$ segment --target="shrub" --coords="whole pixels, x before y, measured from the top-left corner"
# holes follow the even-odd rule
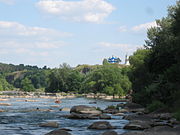
[[[179,122],[180,120],[180,108],[179,110],[175,112],[174,116]]]
[[[147,106],[148,111],[151,112],[152,112],[160,108],[164,108],[165,106],[162,102],[155,100],[157,101],[154,101],[150,104]]]

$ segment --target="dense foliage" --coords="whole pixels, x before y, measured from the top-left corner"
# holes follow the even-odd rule
[[[110,95],[117,95],[122,96],[126,94],[131,88],[131,83],[128,78],[127,75],[123,75],[122,73],[122,69],[116,66],[116,65],[111,64],[109,65],[105,65],[93,71],[86,75],[86,77],[84,81],[83,80],[82,89],[80,89],[84,92],[89,93],[104,93]]]
[[[13,88],[17,88],[21,90],[29,92],[30,91],[43,90],[43,89],[47,92],[53,92],[51,93],[62,92],[87,93],[104,93],[110,95],[117,95],[122,96],[126,94],[131,88],[131,83],[128,78],[125,68],[118,64],[114,64],[94,65],[95,66],[89,65],[79,65],[75,68],[70,67],[68,64],[64,63],[58,68],[53,69],[41,68],[33,68],[16,71],[19,67],[19,66],[4,64],[1,65],[1,69],[8,67],[10,67],[2,73],[2,77],[1,81],[4,85],[3,84],[2,89],[0,85],[0,90],[9,90]],[[35,67],[34,65],[29,67]],[[14,67],[12,73],[12,67]],[[26,65],[22,67],[27,67]],[[19,64],[22,65],[24,64]]]
[[[51,70],[51,71],[48,77],[48,87],[46,88],[46,92],[78,92],[81,86],[81,83],[83,79],[83,77],[82,73],[78,72],[79,71],[74,70],[68,65],[65,63],[61,65],[60,64],[60,68]]]
[[[180,1],[178,1],[176,6],[169,7],[168,16],[156,21],[158,26],[148,30],[148,40],[146,40],[145,49],[140,49],[135,52],[133,56],[130,57],[130,62],[132,66],[132,72],[130,76],[132,83],[132,87],[134,91],[134,101],[142,104],[151,108],[158,108],[155,106],[166,106],[172,109],[177,111],[180,104],[180,99],[179,101],[180,93]]]
[[[3,75],[0,75],[0,91],[5,90],[12,90],[13,88],[13,86],[9,84],[6,80]]]

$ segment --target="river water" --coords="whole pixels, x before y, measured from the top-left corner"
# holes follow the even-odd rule
[[[54,99],[32,98],[29,100],[36,100],[36,102],[25,102],[26,99],[22,98],[11,98],[7,101],[0,101],[2,103],[9,103],[12,105],[10,106],[0,106],[0,109],[6,110],[6,112],[0,112],[0,135],[43,135],[53,130],[55,130],[55,128],[51,128],[39,127],[39,123],[47,122],[50,121],[54,121],[58,122],[60,126],[59,128],[66,128],[71,129],[70,133],[73,135],[99,135],[106,131],[107,130],[93,130],[87,129],[87,127],[96,121],[105,121],[103,120],[74,120],[61,117],[63,115],[69,114],[69,112],[61,111],[59,111],[59,108],[65,108],[63,107],[70,108],[76,105],[85,105],[99,107],[103,109],[110,105],[115,105],[119,103],[120,102],[111,102],[99,100],[83,98],[62,99],[62,103],[57,107],[52,107],[56,105],[58,105],[54,103]],[[110,122],[112,126],[116,126],[117,128],[118,129],[113,130],[118,132],[118,134],[125,132],[123,128],[124,125],[128,123],[128,121],[122,119],[122,116],[112,116],[112,120],[104,120]],[[38,109],[43,110],[51,109],[53,111],[33,111],[31,110],[36,110],[36,108],[40,108]],[[89,104],[90,102],[94,102],[94,101],[98,103],[96,104]]]

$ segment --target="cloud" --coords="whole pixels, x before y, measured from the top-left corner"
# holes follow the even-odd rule
[[[132,30],[133,31],[135,32],[144,31],[152,27],[157,27],[157,23],[154,21],[155,22],[150,22],[143,24],[138,25],[133,27]]]
[[[131,53],[135,51],[135,49],[136,51],[138,47],[139,49],[140,45],[128,44],[115,43],[105,42],[99,42],[98,45],[102,47],[105,47],[109,49],[118,49],[123,50],[123,52]]]
[[[157,24],[155,20],[154,22],[150,22],[142,24],[137,25],[132,27],[128,27],[124,25],[125,26],[121,26],[116,29],[120,32],[139,32],[137,33],[142,32],[146,32],[147,30],[148,29],[152,27],[157,27]]]
[[[0,0],[0,2],[10,5],[14,4],[15,0]]]
[[[109,3],[103,0],[84,0],[74,1],[56,0],[40,0],[36,5],[41,11],[48,14],[57,16],[61,19],[66,20],[78,22],[83,22],[98,23],[102,23],[106,17],[107,17],[111,14],[114,9],[115,11],[115,7]]]
[[[118,29],[119,32],[127,32],[128,30],[127,26],[120,26]]]
[[[67,38],[72,36],[72,33],[62,32],[52,29],[40,27],[34,27],[26,26],[17,22],[4,21],[0,21],[0,54],[5,56],[6,55],[11,54],[15,56],[18,55],[18,56],[33,57],[43,57],[48,57],[53,54],[54,49],[59,49],[63,46],[67,45],[67,43],[63,41],[62,42],[62,38]]]
[[[72,36],[72,34],[70,33],[64,32],[60,32],[53,29],[44,28],[40,27],[32,27],[26,26],[22,24],[16,22],[0,21],[0,34],[14,35],[19,36],[37,36],[35,37],[39,36],[48,37],[49,35],[59,37],[65,37]]]

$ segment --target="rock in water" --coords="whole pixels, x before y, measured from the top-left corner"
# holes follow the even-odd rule
[[[71,135],[71,134],[64,130],[58,129],[59,130],[55,130],[50,132],[44,135]]]
[[[112,129],[116,128],[112,126],[109,122],[105,121],[97,121],[99,122],[95,122],[88,127],[88,129],[96,129],[100,130],[107,129]]]
[[[107,131],[102,134],[103,135],[118,135],[117,132],[113,131]]]
[[[59,126],[60,125],[56,122],[48,122],[46,123],[42,123],[38,125],[41,127],[49,127],[58,128]]]
[[[97,114],[98,115],[102,113],[102,112],[98,110],[94,107],[91,107],[83,105],[77,105],[79,106],[75,106],[71,108],[70,113],[74,113],[87,114]]]
[[[131,121],[129,124],[125,125],[124,129],[135,130],[142,130],[147,129],[151,127],[150,125],[151,124],[146,121],[134,120],[135,121]]]
[[[102,119],[111,119],[111,116],[103,114],[101,114],[99,118]]]
[[[98,116],[93,114],[85,114],[73,113],[69,114],[71,115],[67,115],[67,118],[72,119],[98,119]]]

